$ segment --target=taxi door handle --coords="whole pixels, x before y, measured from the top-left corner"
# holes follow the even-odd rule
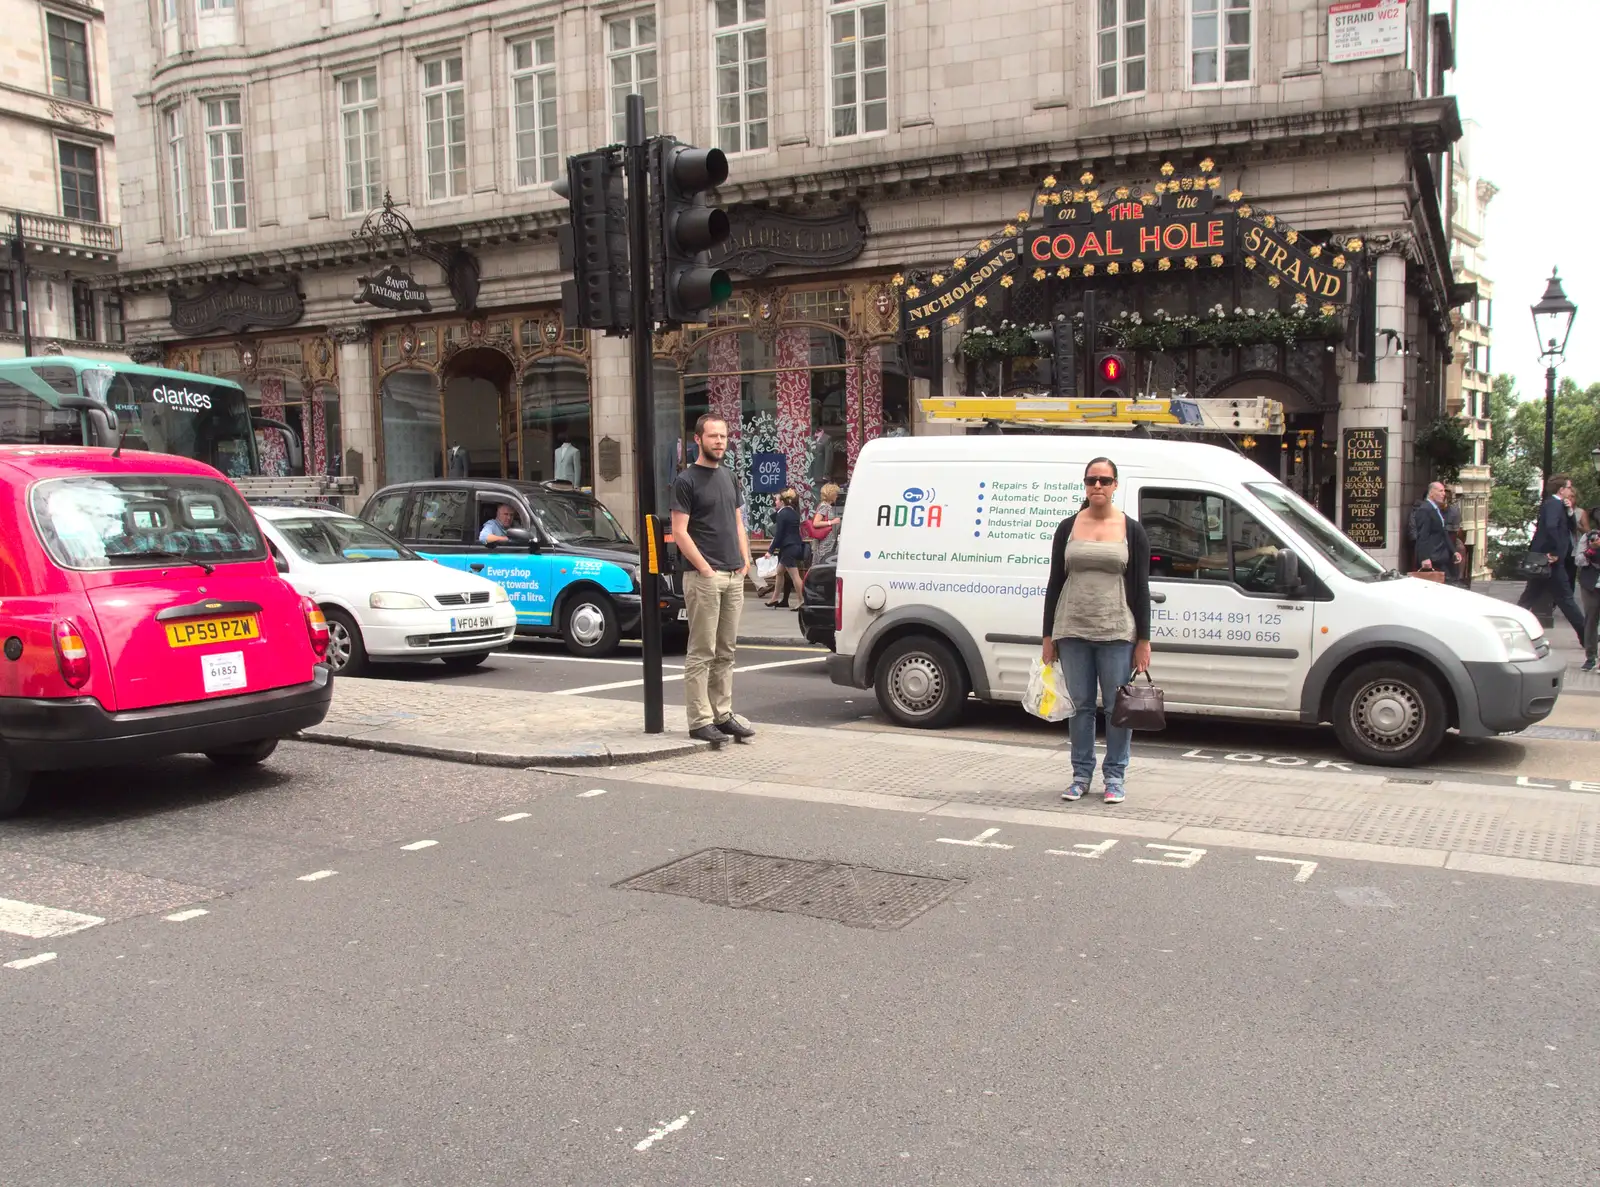
[[[469,566],[470,570],[475,573],[482,573],[485,567],[484,563],[470,563]]]
[[[1151,592],[1150,597],[1151,602],[1157,604],[1162,604],[1168,599],[1166,594],[1158,592]]]

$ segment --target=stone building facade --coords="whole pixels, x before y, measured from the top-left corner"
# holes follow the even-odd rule
[[[0,358],[22,357],[30,345],[33,353],[123,358],[124,317],[119,297],[102,282],[114,272],[121,251],[109,57],[104,12],[99,0],[0,0],[6,47],[0,77],[0,229],[9,250],[0,253]]]
[[[1284,399],[1296,431],[1256,447],[1259,457],[1337,514],[1339,431],[1374,426],[1388,435],[1380,556],[1396,559],[1415,476],[1409,441],[1418,408],[1442,409],[1452,283],[1437,177],[1460,125],[1443,88],[1446,34],[1413,2],[1397,41],[1355,61],[1330,40],[1328,5],[1312,0],[998,0],[980,14],[950,0],[659,0],[649,3],[372,0],[172,0],[113,13],[122,169],[131,192],[128,254],[120,280],[136,354],[239,378],[263,408],[304,426],[319,463],[378,483],[460,472],[540,479],[573,475],[620,511],[632,509],[632,432],[627,343],[562,325],[554,232],[566,210],[549,188],[567,154],[618,141],[623,95],[645,95],[652,129],[729,151],[734,298],[704,326],[657,338],[655,371],[661,483],[684,456],[685,426],[707,407],[727,411],[751,452],[782,452],[798,485],[847,478],[861,444],[882,433],[950,431],[921,421],[918,398],[988,382],[965,364],[956,330],[920,344],[900,338],[894,276],[954,259],[1010,220],[1051,172],[1152,178],[1163,162],[1214,159],[1217,173],[1307,234],[1364,238],[1362,299],[1345,338],[1308,352],[1238,348],[1184,361],[1189,394],[1248,393]],[[1208,309],[1222,291],[1198,284],[1110,295],[1123,310],[1156,298]],[[1015,293],[1019,317],[1072,305],[1071,284]],[[364,277],[405,310],[356,302]],[[1238,278],[1225,299],[1277,300]]]
[[[1488,533],[1488,507],[1492,481],[1488,454],[1492,437],[1489,400],[1493,385],[1492,352],[1494,293],[1486,245],[1488,208],[1498,190],[1475,166],[1475,142],[1482,139],[1482,130],[1472,119],[1463,122],[1463,137],[1453,150],[1450,203],[1452,265],[1457,281],[1474,287],[1474,298],[1457,309],[1454,315],[1455,337],[1454,358],[1448,378],[1448,409],[1461,419],[1474,449],[1470,462],[1463,467],[1454,494],[1461,508],[1464,541],[1471,545],[1475,578],[1489,577]]]

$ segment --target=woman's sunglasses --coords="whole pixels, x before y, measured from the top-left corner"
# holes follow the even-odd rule
[[[1084,480],[1086,487],[1106,486],[1107,487],[1116,485],[1117,481],[1116,477],[1102,476],[1087,476]]]

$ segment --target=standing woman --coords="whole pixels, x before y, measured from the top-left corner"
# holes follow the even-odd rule
[[[837,484],[830,482],[823,485],[820,491],[820,501],[811,520],[813,546],[812,553],[812,567],[836,563],[838,548],[838,531],[841,520],[835,505],[841,491]]]
[[[1086,500],[1079,512],[1062,521],[1055,534],[1044,607],[1042,657],[1047,664],[1060,658],[1068,693],[1077,709],[1070,721],[1072,782],[1061,798],[1075,802],[1090,789],[1095,763],[1095,707],[1097,690],[1104,702],[1107,720],[1106,752],[1102,768],[1105,804],[1122,803],[1132,737],[1131,730],[1109,723],[1117,689],[1134,673],[1148,670],[1150,658],[1149,544],[1142,526],[1113,506],[1118,480],[1115,463],[1104,457],[1090,461],[1085,473]]]
[[[782,585],[785,574],[797,596],[801,595],[802,589],[799,567],[804,554],[804,542],[800,533],[800,517],[796,505],[799,498],[792,487],[784,490],[777,498],[778,509],[768,554],[777,556],[781,569],[775,577],[773,599],[765,603],[771,608],[788,607],[788,590]]]

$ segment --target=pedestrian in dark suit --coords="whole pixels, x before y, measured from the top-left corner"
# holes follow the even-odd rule
[[[1409,525],[1409,534],[1413,544],[1415,561],[1420,569],[1442,572],[1448,580],[1452,580],[1458,572],[1463,557],[1455,548],[1446,526],[1445,513],[1445,489],[1441,482],[1432,482],[1428,489],[1428,496],[1413,509]]]
[[[1549,575],[1528,582],[1518,604],[1530,610],[1544,588],[1549,589],[1553,605],[1559,609],[1573,627],[1582,645],[1585,638],[1585,618],[1576,603],[1567,564],[1573,553],[1571,522],[1567,500],[1571,497],[1572,483],[1566,475],[1555,475],[1546,483],[1546,495],[1540,507],[1530,552],[1544,554],[1550,565]]]

